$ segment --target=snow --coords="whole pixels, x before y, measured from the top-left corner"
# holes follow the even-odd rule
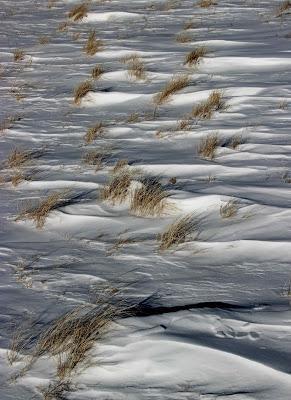
[[[290,13],[276,19],[274,11],[281,1],[219,0],[214,7],[200,8],[194,0],[179,0],[174,8],[164,6],[166,2],[138,0],[90,1],[88,15],[61,32],[58,28],[78,0],[58,0],[48,9],[46,0],[1,0],[0,71],[1,108],[0,121],[16,115],[13,125],[0,132],[0,150],[1,178],[9,174],[3,165],[12,149],[43,149],[44,153],[24,169],[33,176],[15,187],[5,179],[0,185],[0,400],[42,398],[39,387],[56,380],[56,359],[44,355],[20,377],[14,379],[28,358],[29,350],[23,350],[22,359],[10,366],[7,358],[14,327],[33,321],[39,330],[74,306],[93,304],[92,295],[106,284],[125,287],[125,298],[132,304],[146,304],[139,314],[118,318],[103,338],[96,342],[85,363],[78,366],[72,377],[72,390],[63,397],[72,400],[189,400],[291,400],[291,315],[289,290],[291,249],[291,180],[290,102],[291,96]],[[133,178],[131,190],[137,185],[141,175],[158,177],[169,194],[170,209],[161,216],[136,216],[130,208],[130,194],[121,205],[100,199],[100,192],[112,175],[112,168],[119,159],[128,159]],[[14,220],[24,204],[66,188],[75,199],[50,212],[43,229],[36,229],[32,220]],[[158,235],[178,217],[193,214],[199,223],[199,232],[175,248],[164,252],[158,249]],[[176,130],[177,123],[216,88],[222,91],[228,107],[207,120],[195,121],[189,131]],[[153,114],[153,98],[173,76],[188,73],[190,85],[175,94]],[[77,106],[73,102],[73,88],[88,78],[96,63],[104,68],[104,73]],[[129,76],[124,58],[136,53],[144,62],[147,78],[138,81]],[[220,140],[214,159],[202,159],[198,151],[201,140],[215,132]],[[84,54],[83,47],[91,28],[104,43],[104,49],[93,56]],[[93,149],[109,153],[100,171],[84,163],[84,155]],[[196,67],[184,66],[185,55],[198,46],[207,46],[207,54]],[[102,121],[106,133],[89,145],[83,139],[88,128]],[[239,208],[232,218],[221,218],[220,207],[233,199]],[[190,42],[180,43],[176,38],[190,18],[195,25],[185,32],[191,36]],[[17,48],[25,50],[25,58],[20,62],[13,62],[13,50]],[[115,252],[110,251],[120,237],[133,239]],[[233,136],[242,136],[242,143],[234,149],[226,144]],[[17,100],[11,89],[20,88],[25,98]],[[128,116],[139,113],[139,119],[129,122]],[[50,40],[46,45],[38,42],[43,35]],[[21,260],[26,267],[21,275]]]

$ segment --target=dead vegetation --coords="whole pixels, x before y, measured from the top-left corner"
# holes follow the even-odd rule
[[[223,91],[221,90],[215,90],[211,92],[209,96],[206,100],[201,102],[197,105],[193,107],[192,112],[192,117],[194,118],[207,120],[205,119],[211,119],[215,111],[216,112],[222,111],[227,109],[226,103],[223,97],[224,95]]]
[[[74,90],[74,104],[79,105],[81,104],[81,101],[84,96],[88,93],[93,90],[93,86],[90,80],[86,80],[86,81],[80,83]]]
[[[111,246],[107,252],[107,255],[112,255],[118,253],[121,249],[125,247],[126,245],[135,243],[135,240],[131,238],[127,237],[123,237],[121,233],[113,245]]]
[[[48,44],[50,42],[50,38],[46,36],[40,36],[38,39],[39,44],[44,45]]]
[[[201,46],[199,47],[198,47],[187,54],[184,63],[184,65],[193,66],[193,65],[197,66],[205,56],[208,52],[206,48],[207,47]]]
[[[230,200],[226,203],[221,205],[220,208],[220,216],[223,218],[228,218],[232,217],[236,215],[238,211],[238,205],[236,201],[234,200]]]
[[[204,139],[202,139],[199,145],[198,150],[198,154],[204,158],[207,158],[212,160],[215,156],[215,153],[217,148],[219,144],[218,135],[216,134],[210,134]]]
[[[15,62],[23,61],[25,57],[25,54],[24,50],[20,49],[15,49],[13,52],[13,58]]]
[[[57,29],[58,32],[67,32],[70,25],[71,25],[70,21],[62,21],[64,22],[60,22]]]
[[[198,223],[196,219],[193,215],[187,215],[176,220],[169,226],[166,229],[162,234],[160,234],[158,238],[160,243],[159,246],[159,250],[166,250],[185,242],[189,236],[196,232],[196,239],[198,235]]]
[[[77,5],[74,6],[70,11],[68,15],[74,22],[79,21],[86,17],[88,12],[88,4],[89,3],[85,2],[84,3]]]
[[[44,150],[23,150],[19,149],[15,148],[17,149],[12,150],[8,156],[6,161],[4,163],[5,168],[11,169],[14,168],[19,168],[28,163],[34,159],[41,157],[44,153]]]
[[[99,149],[97,150],[93,150],[89,151],[84,155],[83,160],[84,164],[94,167],[95,171],[96,172],[102,169],[104,161],[107,159],[108,155],[108,150],[106,149]]]
[[[188,20],[190,21],[185,22],[183,29],[186,30],[194,29],[196,25],[194,21],[192,20]]]
[[[43,390],[49,400],[52,396],[67,390],[70,377],[77,367],[87,359],[90,351],[97,342],[104,337],[111,328],[114,321],[121,316],[126,314],[127,310],[126,303],[118,299],[119,291],[117,288],[110,288],[99,294],[93,305],[88,305],[78,306],[67,312],[41,329],[37,332],[33,332],[33,329],[25,330],[26,338],[14,343],[14,352],[24,348],[30,355],[22,373],[26,372],[40,357],[47,356],[52,357],[56,362],[57,378],[60,385],[54,384]]]
[[[133,113],[131,113],[127,118],[126,122],[129,123],[136,123],[140,121],[140,114],[135,112]]]
[[[121,159],[119,160],[118,160],[114,166],[112,171],[114,175],[115,174],[118,173],[122,170],[128,167],[128,160],[126,159]]]
[[[242,135],[234,135],[234,136],[230,138],[229,142],[227,143],[227,147],[229,147],[234,150],[236,150],[239,146],[245,142],[245,141]]]
[[[47,386],[42,386],[38,387],[38,388],[41,393],[43,397],[43,400],[63,400],[65,399],[64,394],[67,392],[71,392],[72,390],[71,382],[68,380],[59,380],[57,381],[52,382]]]
[[[129,56],[125,59],[124,59],[126,64],[127,62],[128,70],[128,75],[131,79],[140,80],[145,80],[146,78],[146,73],[144,64],[142,60],[138,55],[139,54],[131,54],[133,55]]]
[[[48,0],[48,5],[47,6],[49,9],[53,7],[54,6],[55,6],[57,0]]]
[[[193,123],[191,116],[192,115],[185,115],[184,117],[179,120],[178,120],[175,131],[176,130],[186,131],[191,130]]]
[[[167,82],[162,91],[158,93],[154,96],[153,101],[156,107],[160,106],[164,104],[170,100],[171,96],[188,86],[190,79],[188,75],[176,75],[178,76],[173,76],[171,80]]]
[[[69,192],[70,191],[66,190],[65,191],[53,193],[49,195],[44,199],[39,201],[35,206],[29,207],[24,208],[16,218],[16,221],[21,220],[32,220],[37,228],[40,229],[43,227],[50,212],[62,206]]]
[[[96,36],[96,32],[95,30],[91,30],[89,34],[88,38],[84,46],[84,49],[85,53],[91,56],[95,55],[97,52],[102,50],[103,48],[103,42],[101,39],[97,39]]]
[[[100,79],[100,78],[104,73],[105,72],[103,68],[101,67],[103,66],[97,65],[92,69],[91,74],[92,79],[96,80]]]
[[[112,177],[108,185],[107,185],[101,190],[100,197],[103,200],[109,201],[113,204],[118,204],[122,203],[126,199],[129,194],[129,191],[131,183],[132,175],[128,169],[126,168],[120,170],[117,174]]]
[[[12,128],[15,122],[21,120],[21,117],[18,115],[13,115],[6,117],[0,121],[0,133],[2,133],[11,128]]]
[[[291,8],[291,1],[289,0],[285,0],[277,7],[275,13],[276,17],[281,17],[289,13]]]
[[[183,32],[179,33],[176,37],[176,41],[179,43],[188,43],[192,41],[193,40],[192,35],[187,32]]]
[[[84,140],[86,144],[90,144],[95,140],[104,136],[105,132],[102,122],[98,122],[92,127],[88,128],[88,129],[84,137]]]
[[[217,5],[217,2],[214,0],[199,0],[197,5],[202,8],[207,8]]]
[[[130,211],[136,215],[145,217],[150,216],[160,216],[165,213],[166,210],[169,209],[169,204],[167,201],[169,194],[168,192],[164,190],[161,184],[157,178],[145,178],[142,182],[141,186],[134,189],[132,193],[131,200]]]

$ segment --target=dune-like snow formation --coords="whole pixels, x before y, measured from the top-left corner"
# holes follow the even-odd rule
[[[291,130],[291,45],[290,7],[280,13],[277,9],[283,1],[223,0],[212,1],[186,0],[107,0],[86,2],[83,16],[74,21],[70,13],[82,0],[0,0],[1,33],[0,38],[0,166],[0,400],[61,400],[291,400],[291,394]],[[81,325],[90,327],[77,336],[77,319],[61,326],[59,348],[44,348],[36,355],[37,344],[52,323],[71,310],[81,313]],[[159,182],[166,206],[151,214],[134,207],[135,191],[150,183]],[[166,251],[161,244],[162,235],[173,222],[184,217],[193,219],[189,234]],[[62,363],[81,338],[86,338],[85,355],[66,369]],[[168,82],[179,77],[186,82],[158,101]],[[189,52],[202,47],[204,56],[190,66],[186,59]],[[107,310],[100,320],[105,324],[92,331],[97,305]],[[214,92],[221,95],[221,103],[213,105],[209,115],[203,108]],[[107,194],[119,187],[122,175],[126,188],[117,200]],[[94,52],[84,52],[90,32],[98,42]],[[45,199],[51,200],[37,217],[31,212]],[[76,101],[77,86],[84,82],[88,86]],[[63,352],[59,350],[73,333],[73,338]],[[88,321],[84,312],[92,309]]]

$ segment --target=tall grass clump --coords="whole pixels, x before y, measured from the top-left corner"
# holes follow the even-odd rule
[[[159,250],[166,250],[185,242],[189,236],[196,232],[196,238],[198,235],[198,223],[196,219],[193,215],[187,215],[179,218],[170,225],[166,229],[163,233],[159,235],[158,240],[159,238]]]
[[[82,20],[86,15],[87,17],[88,9],[88,4],[89,3],[85,2],[84,3],[77,5],[74,6],[70,11],[68,15],[73,21],[78,21]]]
[[[126,199],[129,194],[130,185],[131,185],[132,174],[126,168],[121,170],[115,175],[113,175],[108,185],[105,186],[101,191],[100,196],[102,200],[106,200],[114,204],[118,204],[122,203]]]
[[[88,129],[84,137],[84,140],[86,144],[90,144],[95,140],[98,138],[103,137],[105,132],[102,122],[98,122],[93,126],[89,128]]]
[[[43,227],[50,212],[64,205],[64,201],[68,193],[68,189],[67,191],[58,192],[50,194],[48,197],[40,201],[35,205],[31,207],[24,208],[16,218],[16,220],[32,220],[35,224],[36,228],[41,228]]]
[[[223,91],[219,90],[213,90],[205,101],[200,102],[199,104],[193,107],[191,114],[193,118],[208,120],[206,119],[211,119],[215,111],[216,112],[222,111],[227,108],[226,103],[223,97]]]
[[[84,96],[88,93],[93,90],[93,86],[90,80],[85,80],[87,81],[82,82],[79,84],[77,86],[74,90],[74,104],[79,105],[81,104],[81,101]]]
[[[202,139],[199,145],[198,150],[199,155],[203,157],[204,158],[208,158],[212,160],[215,156],[215,153],[217,148],[219,144],[218,135],[216,134],[210,134],[204,139]]]
[[[156,94],[153,99],[154,105],[157,107],[162,105],[169,101],[172,95],[183,89],[188,86],[190,80],[189,76],[185,75],[176,75],[178,76],[173,76],[171,80],[167,82],[162,91]]]
[[[103,43],[101,39],[97,39],[96,36],[96,32],[95,30],[91,30],[88,37],[86,42],[84,46],[84,50],[86,54],[92,56],[96,54],[97,52],[102,50],[103,48]]]
[[[142,186],[135,189],[132,193],[130,210],[135,214],[141,216],[159,216],[163,214],[169,205],[166,199],[168,198],[169,194],[168,192],[164,190],[161,184],[157,178],[147,178],[142,181]]]
[[[207,54],[207,50],[206,47],[202,46],[198,47],[187,54],[184,62],[184,66],[185,65],[191,66],[196,65],[194,66],[198,65],[205,56]]]

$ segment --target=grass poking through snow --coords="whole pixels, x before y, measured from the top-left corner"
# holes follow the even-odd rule
[[[216,112],[222,111],[227,109],[226,103],[223,97],[223,91],[219,90],[215,90],[210,93],[210,94],[208,98],[192,108],[192,117],[198,119],[211,119],[215,111]]]
[[[199,155],[204,158],[208,158],[212,160],[215,156],[215,153],[217,148],[219,144],[218,135],[216,134],[210,134],[204,139],[202,139],[199,145],[198,150]]]
[[[166,250],[185,242],[186,242],[187,238],[191,236],[196,231],[196,238],[198,234],[198,223],[196,219],[193,215],[187,215],[176,220],[169,226],[166,229],[162,234],[160,234],[158,238],[160,242],[159,247],[160,250]]]
[[[95,30],[91,30],[89,34],[88,38],[84,46],[84,49],[85,53],[91,56],[95,55],[97,52],[102,50],[103,48],[103,43],[101,39],[97,39],[96,36],[96,32]]]
[[[205,56],[207,54],[207,50],[206,47],[202,46],[200,47],[198,47],[187,54],[184,63],[184,65],[192,66],[194,65],[198,65]]]
[[[119,204],[123,202],[128,196],[131,182],[132,174],[125,168],[120,170],[117,174],[112,177],[108,185],[105,186],[101,191],[100,195],[101,199],[109,201],[114,204]]]
[[[98,138],[103,137],[105,132],[104,129],[102,122],[100,122],[89,128],[88,129],[84,137],[84,140],[86,144],[90,144],[95,140]]]
[[[73,21],[78,21],[82,20],[86,15],[87,17],[88,9],[88,5],[87,3],[84,3],[77,5],[72,8],[68,15]]]
[[[142,186],[135,189],[132,193],[130,209],[132,213],[141,216],[159,216],[163,214],[169,206],[167,200],[169,193],[165,191],[157,178],[147,178],[142,181]]]
[[[185,75],[176,75],[178,76],[173,76],[171,80],[167,82],[162,91],[158,93],[154,96],[153,101],[156,107],[160,106],[164,104],[170,100],[171,96],[188,86],[190,80],[189,76]]]
[[[97,80],[103,75],[105,71],[104,70],[101,65],[97,65],[92,69],[91,74],[92,79]]]
[[[238,208],[237,202],[234,200],[229,200],[228,202],[220,206],[220,216],[223,218],[229,218],[234,216],[237,214]]]
[[[46,198],[40,201],[35,206],[26,208],[20,212],[20,214],[16,217],[16,221],[21,220],[27,220],[25,219],[32,220],[35,224],[36,228],[41,228],[43,227],[50,212],[56,209],[64,204],[64,201],[70,191],[66,190],[65,191],[53,193]]]
[[[93,86],[90,80],[86,80],[86,81],[80,83],[74,90],[74,104],[79,105],[81,104],[81,101],[84,96],[89,92],[93,90]]]

